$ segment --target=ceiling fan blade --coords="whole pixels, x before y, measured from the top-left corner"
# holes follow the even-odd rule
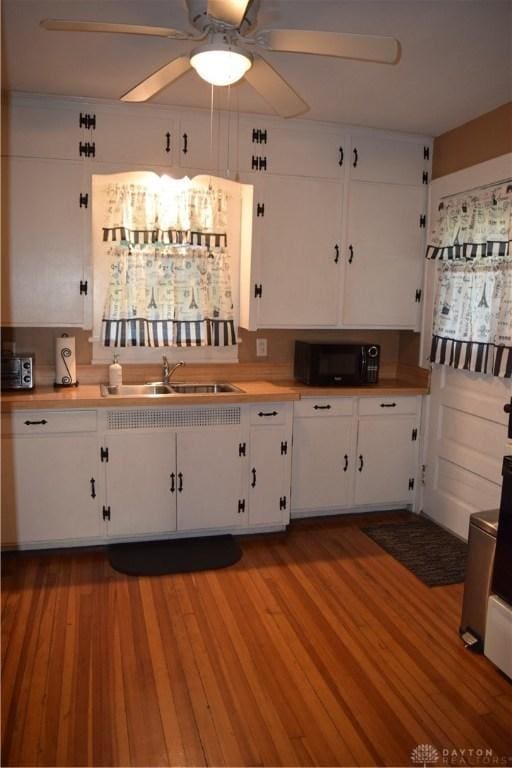
[[[208,16],[212,17],[238,29],[244,17],[249,4],[251,0],[208,0],[207,10]]]
[[[191,36],[184,32],[170,28],[126,24],[105,22],[83,21],[52,19],[45,19],[39,23],[44,28],[51,31],[92,32],[129,34],[155,36],[178,39],[202,39]]]
[[[272,66],[259,56],[255,56],[252,67],[245,73],[245,78],[254,88],[273,108],[281,117],[293,117],[308,110],[308,106],[276,71]]]
[[[400,44],[395,38],[387,36],[352,34],[321,31],[295,30],[263,30],[256,35],[256,41],[270,50],[287,52],[312,54],[393,64],[397,63],[400,58],[401,50]]]
[[[173,60],[155,72],[121,97],[121,101],[130,102],[141,102],[146,101],[178,78],[190,68],[189,56],[182,56]]]

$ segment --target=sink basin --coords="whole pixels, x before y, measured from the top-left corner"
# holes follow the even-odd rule
[[[240,392],[241,390],[232,384],[226,383],[213,383],[178,383],[170,385],[173,392],[177,394],[193,394],[216,393],[223,393]]]
[[[138,397],[169,396],[181,394],[195,394],[240,392],[240,389],[231,384],[227,383],[210,382],[204,383],[191,383],[185,382],[166,384],[163,382],[152,382],[143,384],[122,384],[118,386],[101,385],[101,394],[105,397]]]
[[[102,396],[144,396],[167,395],[172,394],[170,386],[163,383],[150,383],[141,385],[133,384],[122,384],[118,386],[101,385],[101,392]]]

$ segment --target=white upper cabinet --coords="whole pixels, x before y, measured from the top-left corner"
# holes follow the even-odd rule
[[[395,184],[416,185],[428,184],[429,177],[424,178],[423,174],[429,172],[430,164],[430,144],[417,140],[410,140],[406,138],[376,131],[366,132],[353,131],[351,135],[351,146],[348,160],[351,180],[382,182]]]
[[[343,325],[361,326],[416,327],[419,317],[421,276],[424,236],[423,217],[425,209],[425,188],[355,181],[351,183],[348,210],[347,232],[344,250],[345,275],[343,301]]]
[[[274,176],[257,179],[254,191],[253,242],[253,282],[247,287],[252,293],[250,300],[256,304],[257,327],[283,327],[336,326],[338,314],[341,238],[342,187],[339,183],[320,179]]]
[[[199,171],[212,171],[224,172],[227,158],[226,117],[223,113],[214,113],[213,118],[207,112],[198,110],[183,111],[149,108],[144,105],[114,105],[95,109],[97,127],[95,135],[96,141],[95,159],[99,161],[137,165],[167,167],[172,175],[180,175],[176,169],[191,169],[195,174]]]
[[[80,124],[80,114],[83,122],[86,111],[78,103],[37,99],[17,95],[15,100],[11,99],[5,112],[5,121],[3,127],[3,154],[11,156],[68,159],[76,160],[80,158],[79,151],[80,141],[85,142],[87,138]]]
[[[343,128],[333,124],[293,121],[282,121],[258,115],[240,118],[238,129],[239,142],[232,147],[238,155],[232,159],[232,166],[243,172],[262,173],[338,179],[344,175],[347,155],[347,134]]]
[[[95,119],[96,128],[90,131],[89,142],[94,142],[94,159],[101,162],[125,164],[129,162],[134,166],[154,165],[171,167],[178,164],[180,138],[179,133],[179,121],[173,112],[159,111],[148,111],[141,105],[114,104],[110,106],[91,106]]]
[[[81,195],[87,194],[88,183],[82,162],[63,161],[16,157],[5,160],[3,169],[4,199],[9,203],[2,206],[2,324],[14,326],[82,326],[87,298],[90,294],[90,286],[84,283],[84,254],[88,237],[88,208],[80,205]]]
[[[176,162],[182,168],[191,169],[195,174],[199,171],[210,171],[217,175],[222,176],[226,175],[228,151],[230,136],[227,113],[214,112],[212,116],[209,112],[197,110],[181,111],[179,122],[179,128],[176,145]]]
[[[418,327],[431,143],[420,136],[275,117],[176,108],[13,93],[5,117],[4,153],[8,156],[4,182],[3,246],[8,257],[3,268],[3,322],[13,325],[39,326],[90,325],[90,306],[77,299],[77,287],[88,278],[90,208],[80,207],[81,195],[90,194],[90,176],[96,173],[148,170],[177,176],[203,174],[225,175],[254,185],[253,221],[244,223],[244,232],[252,228],[252,252],[244,251],[241,262],[240,326],[250,328]]]

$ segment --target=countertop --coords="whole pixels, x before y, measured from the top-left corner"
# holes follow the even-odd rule
[[[86,384],[66,389],[61,389],[50,386],[39,386],[29,392],[6,392],[1,394],[1,412],[6,413],[16,410],[45,409],[115,408],[120,407],[158,407],[180,405],[227,404],[238,403],[292,401],[311,396],[316,397],[349,397],[374,396],[423,395],[428,393],[428,385],[420,383],[412,383],[404,379],[382,379],[379,384],[363,387],[311,387],[297,383],[292,380],[286,379],[277,381],[259,380],[229,381],[242,391],[234,393],[140,396],[136,397],[102,397],[99,384]]]

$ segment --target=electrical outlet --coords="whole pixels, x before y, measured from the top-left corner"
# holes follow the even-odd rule
[[[267,338],[256,338],[256,357],[265,357],[268,355],[267,346]]]

